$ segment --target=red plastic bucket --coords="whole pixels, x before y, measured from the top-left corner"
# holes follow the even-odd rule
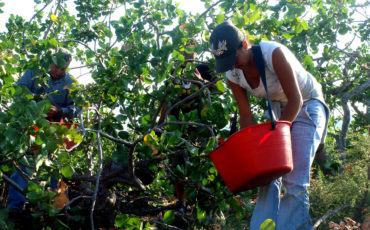
[[[208,155],[214,164],[229,190],[234,193],[243,191],[267,184],[273,180],[285,174],[290,172],[293,168],[292,152],[291,147],[290,122],[278,121],[274,130],[271,129],[271,122],[256,125],[243,129],[229,137],[226,141]]]

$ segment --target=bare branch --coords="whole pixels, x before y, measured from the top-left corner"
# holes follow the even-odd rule
[[[86,65],[74,67],[70,67],[68,68],[72,70],[75,69],[87,68],[88,67],[95,66],[95,64],[88,64],[90,65]]]
[[[354,110],[359,116],[363,118],[369,122],[370,121],[370,117],[369,117],[368,113],[365,114],[359,110],[357,106],[356,107],[355,102],[351,102],[351,105]]]
[[[133,158],[133,154],[135,150],[136,144],[134,144],[130,149],[128,157],[128,167],[129,175],[130,179],[135,186],[142,190],[145,190],[145,186],[144,185],[136,176],[134,172],[135,172],[135,167]]]
[[[85,128],[83,124],[83,112],[91,110],[95,110],[98,114],[98,110],[97,109],[93,107],[89,107],[89,108],[83,110],[79,112],[80,120],[80,124],[79,128],[81,129],[83,136],[86,134],[86,131],[98,133],[102,136],[107,138],[117,143],[124,144],[124,145],[129,147],[133,146],[133,143],[128,142],[118,138],[115,138],[107,134],[102,132],[101,130],[97,130],[88,128]],[[75,149],[79,144],[77,144],[71,149]]]
[[[199,17],[200,18],[204,16],[213,8],[217,5],[223,1],[221,0],[219,0],[219,1],[210,6],[206,11],[202,13]]]
[[[172,110],[176,107],[196,97],[204,90],[210,86],[216,83],[217,81],[222,80],[222,78],[218,78],[213,81],[203,85],[199,90],[188,96],[182,100],[181,100],[177,102],[169,108],[166,112],[165,118],[166,120],[166,122],[171,111]],[[195,80],[187,80],[189,81],[193,81]],[[199,83],[199,81],[197,81],[195,82]]]
[[[329,94],[334,95],[338,95],[338,94],[346,92],[352,88],[353,84],[351,81],[346,81],[344,82],[343,82],[342,86],[328,90],[326,93]]]
[[[115,138],[111,136],[108,134],[102,132],[98,130],[88,128],[84,130],[87,131],[93,132],[97,133],[101,133],[99,134],[104,137],[117,143],[119,143],[124,145],[130,147],[134,144],[129,142],[128,142],[118,138]]]
[[[102,163],[103,159],[102,148],[100,137],[101,127],[101,122],[100,115],[98,110],[94,109],[98,117],[98,126],[97,139],[99,156],[98,169],[98,171],[95,185],[95,189],[93,195],[91,209],[90,213],[90,217],[91,229],[93,230],[95,229],[94,224],[94,220],[93,215],[95,207],[99,186],[100,179],[102,168]]]
[[[22,188],[16,183],[8,177],[8,176],[1,172],[0,174],[3,179],[11,185],[17,190],[23,194],[24,195],[26,195]]]
[[[340,150],[345,148],[343,144],[339,135],[328,132],[328,135],[335,138],[337,145],[337,147],[336,148]]]
[[[153,128],[155,126],[156,120],[164,105],[164,104],[169,92],[169,85],[167,85],[164,95],[164,97],[160,100],[160,104],[153,117],[151,124],[151,128]]]
[[[51,1],[47,3],[46,3],[43,8],[40,9],[37,13],[32,16],[28,23],[31,24],[31,23],[35,17],[41,13],[52,1]],[[26,54],[28,54],[28,53],[25,47],[25,31],[27,30],[23,30],[22,36],[23,38],[23,48]]]
[[[16,170],[20,175],[23,179],[23,180],[27,182],[31,180],[29,176],[25,173],[23,171],[20,167],[19,169],[19,166],[16,165],[14,161],[13,163],[13,167],[14,166]]]
[[[149,17],[148,21],[150,25],[151,24],[154,28],[156,32],[157,36],[156,37],[157,49],[160,49],[160,45],[159,36],[160,36],[159,29],[152,21]]]
[[[67,205],[63,206],[65,207],[68,207],[69,206],[76,201],[80,199],[93,199],[93,196],[78,196],[76,197],[71,200],[70,201]]]
[[[95,50],[91,48],[86,44],[78,40],[63,40],[59,42],[66,43],[72,42],[77,43],[83,45],[83,46],[93,52],[94,52],[94,54],[100,65],[105,69],[106,67],[105,65],[100,58],[99,54],[98,56]]]
[[[349,99],[359,94],[370,86],[370,80],[367,81],[358,87],[347,93],[342,97],[341,102],[343,109],[344,113],[343,120],[342,128],[340,137],[341,141],[344,145],[343,147],[345,147],[345,139],[348,131],[350,120],[350,110],[348,104]]]
[[[172,136],[175,136],[175,133],[173,132],[165,132],[161,129],[157,128],[154,128],[154,130],[159,132],[161,133],[165,133]],[[183,138],[179,137],[177,138],[184,142],[187,146],[191,148],[192,146],[188,141]],[[162,124],[164,124],[163,122]]]
[[[326,214],[316,221],[314,225],[312,226],[311,230],[315,230],[319,225],[329,217],[334,214],[343,210],[343,209],[350,208],[354,208],[350,205],[346,205],[339,207],[331,211],[326,213]]]
[[[20,156],[16,158],[13,158],[5,160],[0,162],[0,165],[6,164],[10,162],[14,162],[13,161],[15,162],[19,160],[25,156],[26,154],[25,153]]]
[[[162,222],[156,221],[152,222],[160,225],[162,225],[166,228],[164,229],[175,230],[181,230],[181,229],[176,227]]]
[[[159,125],[158,128],[162,127],[166,125],[176,124],[179,125],[184,125],[193,126],[193,125],[207,128],[212,136],[215,137],[215,135],[213,129],[208,125],[202,123],[192,122],[175,121],[167,121],[169,122],[165,122]]]
[[[54,23],[54,21],[52,20],[49,25],[44,35],[43,40],[47,38],[47,36],[49,33],[51,28]],[[56,8],[54,12],[54,15],[56,15],[60,6],[62,0],[58,0],[58,2]]]

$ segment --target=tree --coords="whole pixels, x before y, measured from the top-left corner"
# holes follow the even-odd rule
[[[246,31],[250,40],[257,43],[260,39],[278,40],[290,47],[309,71],[317,78],[324,88],[330,108],[344,113],[331,119],[330,132],[336,141],[337,148],[345,151],[347,132],[367,132],[369,122],[368,109],[369,102],[368,57],[368,17],[358,22],[354,15],[366,12],[369,3],[358,4],[354,1],[306,1],[290,0],[273,3],[266,1],[222,1],[200,0],[206,7],[205,13],[193,15],[182,10],[170,0],[114,0],[110,1],[84,0],[75,1],[72,10],[70,1],[35,0],[38,9],[29,21],[19,16],[10,16],[7,25],[8,31],[0,34],[0,85],[0,132],[1,170],[4,178],[18,166],[30,147],[30,135],[37,135],[31,144],[40,146],[40,150],[30,160],[30,166],[34,168],[27,190],[27,197],[35,211],[35,219],[45,218],[41,225],[59,227],[89,223],[91,228],[108,226],[139,226],[147,214],[157,216],[146,221],[147,225],[171,225],[178,216],[173,210],[177,205],[170,203],[174,188],[169,181],[173,176],[187,184],[187,196],[191,215],[187,215],[185,222],[194,227],[209,226],[223,221],[227,224],[243,224],[240,220],[249,216],[252,207],[247,201],[256,191],[245,192],[243,198],[232,195],[224,185],[206,154],[216,147],[218,137],[228,138],[230,121],[236,109],[236,105],[221,76],[213,81],[221,93],[213,94],[207,90],[207,84],[181,102],[172,105],[170,99],[179,92],[164,82],[181,77],[180,65],[185,61],[183,53],[198,52],[199,57],[185,67],[189,78],[196,63],[209,62],[213,67],[213,60],[208,51],[208,41],[211,29],[227,18]],[[49,104],[45,98],[38,102],[14,83],[26,69],[36,69],[45,73],[48,68],[48,58],[55,47],[64,47],[72,51],[77,59],[90,71],[95,83],[86,86],[76,85],[70,89],[78,104],[86,109],[78,121],[81,126],[80,133],[58,126],[52,126],[43,118],[48,110]],[[52,200],[43,186],[54,175],[63,175],[63,180],[70,185],[70,210],[57,211],[51,204]],[[200,119],[195,113],[181,114],[178,120],[170,116],[162,125],[156,125],[163,102],[170,105],[170,110],[201,94],[204,105]],[[185,167],[177,167],[175,171],[168,170],[168,156],[189,152],[189,160]],[[63,141],[61,135],[72,137],[79,145],[72,153],[59,148]],[[255,117],[260,122],[265,101],[253,99]],[[202,140],[198,139],[199,133],[185,133],[189,125],[202,128]],[[118,12],[122,15],[118,20],[111,20],[111,15]],[[340,129],[335,128],[340,120],[343,124]],[[349,103],[355,112],[351,117]],[[156,150],[161,157],[152,157]],[[339,36],[350,37],[354,39],[340,39]]]

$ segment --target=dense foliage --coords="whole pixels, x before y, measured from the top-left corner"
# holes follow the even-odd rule
[[[330,136],[326,143],[340,154],[337,160],[344,168],[347,147],[352,141],[346,134],[359,133],[367,137],[369,121],[369,40],[369,20],[366,14],[368,2],[320,0],[254,1],[232,0],[224,1],[198,0],[207,9],[201,14],[194,14],[183,11],[172,0],[113,0],[109,1],[89,0],[66,1],[60,0],[34,0],[37,5],[34,16],[28,20],[18,15],[11,15],[6,26],[8,31],[0,33],[0,168],[2,175],[2,201],[5,205],[8,182],[4,178],[12,173],[17,166],[29,167],[32,171],[26,191],[27,196],[26,219],[35,229],[50,227],[54,229],[104,227],[115,226],[124,229],[131,229],[168,226],[186,222],[190,228],[219,227],[241,229],[247,226],[252,212],[256,189],[234,196],[229,192],[206,154],[216,147],[220,136],[227,139],[236,105],[221,75],[213,81],[218,89],[209,91],[205,85],[191,94],[182,104],[198,95],[201,95],[201,111],[181,114],[178,119],[170,115],[162,125],[157,124],[163,104],[178,106],[172,99],[179,93],[179,89],[167,83],[179,78],[191,78],[196,64],[204,62],[214,65],[209,50],[208,41],[212,28],[228,18],[247,33],[249,40],[255,43],[262,39],[281,41],[292,49],[305,66],[321,83],[328,103],[333,113],[330,123]],[[14,84],[27,68],[44,73],[48,71],[51,52],[58,47],[66,47],[91,75],[95,82],[87,85],[76,84],[69,89],[77,104],[85,109],[80,119],[74,121],[81,125],[78,131],[61,126],[51,126],[44,118],[50,106],[46,94],[36,98]],[[59,211],[52,205],[55,194],[46,190],[52,177],[61,178],[68,186],[69,204]],[[174,178],[185,184],[188,211],[179,214],[174,196]],[[186,164],[172,169],[168,166],[170,156],[188,153]],[[257,123],[261,121],[265,101],[252,99],[253,109]],[[315,219],[341,202],[334,202],[326,207],[313,206]],[[198,57],[187,64],[182,76],[180,66],[185,60],[184,53],[199,53]],[[64,138],[74,139],[79,145],[71,152],[62,147]],[[0,226],[7,228],[15,227],[7,219],[7,212],[4,208],[0,213]],[[355,205],[361,195],[347,194],[351,205]],[[321,175],[316,182],[325,187],[328,179]],[[364,173],[355,166],[350,172],[357,173],[355,179]],[[363,182],[355,182],[361,192],[366,190]],[[30,156],[30,146],[39,146],[38,150]],[[334,164],[325,166],[331,170]],[[119,15],[118,19],[111,19],[115,15]],[[344,174],[343,179],[352,176]]]

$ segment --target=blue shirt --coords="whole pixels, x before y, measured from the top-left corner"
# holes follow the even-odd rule
[[[22,77],[18,80],[17,85],[21,86],[25,86],[29,89],[32,94],[36,95],[44,93],[48,94],[51,104],[59,108],[66,117],[71,119],[77,115],[80,109],[75,108],[73,99],[69,98],[69,92],[66,86],[73,84],[74,81],[71,78],[69,73],[66,73],[64,77],[54,81],[49,76],[46,84],[38,84],[38,82],[41,82],[32,70],[27,70]]]

